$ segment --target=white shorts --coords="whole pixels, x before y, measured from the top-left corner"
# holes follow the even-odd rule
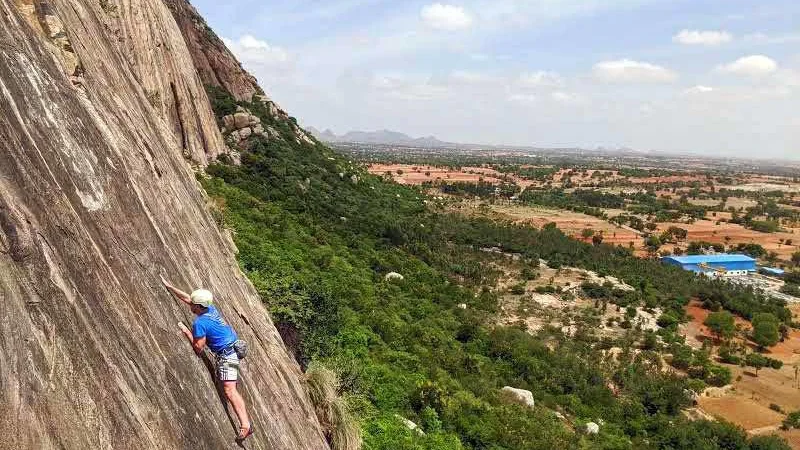
[[[223,356],[217,356],[216,363],[216,374],[219,381],[238,381],[239,366],[240,364],[238,356],[235,352],[231,352]]]

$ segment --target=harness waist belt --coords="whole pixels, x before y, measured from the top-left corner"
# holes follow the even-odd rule
[[[222,357],[235,353],[235,352],[233,344],[231,344],[231,345],[223,349],[217,353],[216,352],[217,356]]]

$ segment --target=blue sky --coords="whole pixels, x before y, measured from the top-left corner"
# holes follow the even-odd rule
[[[274,99],[305,125],[342,133],[351,130],[393,129],[416,136],[429,135],[456,142],[554,146],[624,146],[643,150],[693,152],[720,155],[800,159],[800,2],[789,0],[760,1],[740,0],[695,1],[619,0],[472,0],[459,2],[355,0],[245,1],[214,2],[195,0],[193,4]]]

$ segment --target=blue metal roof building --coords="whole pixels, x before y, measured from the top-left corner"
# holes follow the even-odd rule
[[[756,271],[756,260],[746,255],[738,254],[715,254],[713,255],[668,256],[662,258],[662,262],[673,265],[698,273],[732,275],[742,275],[747,273]]]
[[[785,271],[781,269],[777,268],[767,267],[763,266],[759,268],[759,271],[765,274],[780,277],[784,275]]]

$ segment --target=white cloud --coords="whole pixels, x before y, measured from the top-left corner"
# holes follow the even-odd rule
[[[512,94],[508,96],[508,100],[519,103],[533,103],[538,100],[537,96],[533,94],[529,94],[515,93],[517,94]]]
[[[734,38],[731,34],[725,31],[704,31],[684,29],[672,37],[673,42],[688,45],[694,45],[715,46],[729,42]]]
[[[551,98],[555,101],[559,103],[566,104],[578,104],[583,103],[583,97],[577,94],[568,92],[560,91],[556,91],[551,93]]]
[[[785,87],[800,87],[800,70],[786,69],[779,71],[776,75],[777,80]]]
[[[402,76],[394,75],[375,75],[369,81],[369,86],[377,92],[390,98],[413,101],[427,101],[444,98],[448,95],[448,90],[446,86],[432,84],[429,80],[415,79],[410,79]]]
[[[595,64],[593,68],[593,74],[597,79],[607,82],[632,83],[666,83],[671,82],[677,79],[678,75],[674,72],[664,67],[644,62],[640,62],[628,59],[611,61],[605,61]]]
[[[696,86],[689,88],[684,91],[684,93],[689,95],[706,93],[714,91],[714,88],[706,86],[700,85],[696,85]]]
[[[484,84],[497,81],[496,77],[482,73],[460,70],[456,70],[451,73],[448,78],[448,81],[459,84]]]
[[[281,47],[273,46],[269,45],[266,41],[260,40],[249,34],[244,34],[236,41],[226,38],[222,38],[225,44],[243,64],[280,65],[284,65],[290,61],[289,53]]]
[[[420,16],[425,24],[435,29],[449,31],[454,31],[469,28],[473,22],[472,18],[462,7],[438,3],[434,3],[423,7],[420,12]]]
[[[558,73],[547,71],[539,71],[531,73],[525,73],[519,76],[519,84],[526,87],[560,87],[564,85],[564,82]]]
[[[479,61],[481,62],[490,60],[490,56],[484,53],[471,53],[467,56],[471,59],[475,61]]]
[[[763,76],[775,72],[778,67],[777,63],[772,59],[763,55],[752,55],[740,58],[733,62],[719,67],[719,70],[730,73],[749,76]]]
[[[745,35],[743,38],[746,42],[758,44],[782,44],[800,42],[800,33],[793,33],[778,35],[769,35],[761,32]]]

